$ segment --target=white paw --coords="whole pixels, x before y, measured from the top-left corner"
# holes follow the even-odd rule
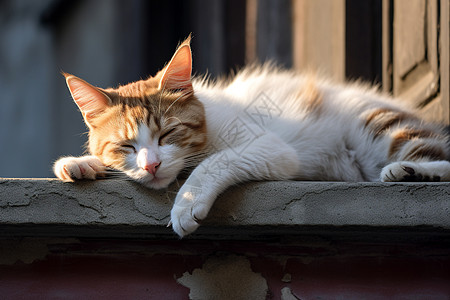
[[[201,221],[206,218],[209,210],[208,206],[196,199],[195,195],[189,192],[185,192],[177,195],[177,198],[173,207],[171,211],[171,223],[174,231],[181,237],[183,237],[194,232],[200,225]]]
[[[192,233],[200,226],[199,221],[195,219],[192,214],[192,207],[182,207],[175,204],[171,212],[171,221],[173,230],[178,234],[181,238],[187,235]]]
[[[380,177],[381,181],[388,182],[411,181],[440,181],[442,177],[435,173],[433,169],[427,168],[427,164],[431,163],[419,163],[404,161],[402,162],[395,162],[388,165],[383,168]]]
[[[95,180],[98,175],[102,175],[105,171],[105,167],[102,163],[97,157],[93,156],[85,156],[81,157],[67,157],[61,158],[55,162],[53,169],[56,176],[63,181],[70,182],[79,179],[86,179]]]

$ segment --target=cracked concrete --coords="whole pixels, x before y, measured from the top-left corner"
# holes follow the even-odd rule
[[[446,231],[450,231],[450,185],[446,183],[351,183],[329,182],[253,182],[231,188],[221,195],[213,207],[210,214],[198,232],[207,235],[216,234],[216,228],[228,229],[231,234],[239,232],[245,227],[256,232],[260,226],[270,227],[276,232],[280,228],[290,228],[299,229],[317,226],[379,228],[397,227],[404,228],[429,227]],[[47,225],[46,232],[50,235],[58,235],[61,227],[50,227],[56,225],[71,227],[73,235],[82,234],[79,230],[82,226],[97,229],[111,228],[109,235],[114,236],[126,235],[130,232],[173,235],[170,228],[166,228],[173,199],[178,187],[174,185],[166,191],[151,191],[131,181],[103,180],[92,182],[64,183],[54,179],[0,179],[0,227],[18,229],[11,231],[11,235],[26,235],[26,228],[20,234],[20,226],[25,226],[29,229],[39,225]],[[130,228],[127,234],[120,230],[115,231],[116,226],[123,228]],[[8,235],[8,231],[3,230],[0,235]]]
[[[162,192],[148,190],[135,183],[127,181],[104,180],[95,182],[65,183],[50,179],[2,179],[0,194],[0,216],[2,224],[16,224],[20,223],[43,224],[93,224],[116,225],[120,224],[135,225],[145,224],[158,225],[164,220],[167,224],[169,213],[170,203]]]
[[[268,182],[264,183],[251,183],[242,188],[229,189],[216,203],[217,209],[212,211],[210,218],[219,217],[227,213],[234,218],[228,218],[228,223],[253,224],[254,220],[258,220],[258,225],[268,225],[272,224],[283,225],[321,225],[342,226],[357,225],[380,226],[415,226],[428,225],[450,229],[450,186],[446,183],[431,184],[421,183],[405,183],[399,184],[377,183],[306,182],[305,182]]]

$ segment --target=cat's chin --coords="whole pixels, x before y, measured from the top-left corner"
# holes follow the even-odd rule
[[[160,176],[162,177],[155,176],[155,177],[145,172],[137,171],[139,172],[131,171],[125,171],[125,173],[128,177],[142,185],[148,188],[153,189],[164,189],[166,188],[175,180],[176,176]]]
[[[168,187],[171,182],[175,179],[173,178],[161,178],[155,177],[152,179],[142,179],[137,181],[142,184],[148,188],[153,189],[164,189]]]

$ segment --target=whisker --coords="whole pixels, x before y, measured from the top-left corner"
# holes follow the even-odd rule
[[[106,172],[102,172],[102,174],[109,175],[126,175],[122,172],[116,172],[104,171]]]
[[[193,154],[188,156],[184,158],[186,160],[184,161],[197,160],[203,160],[210,154],[206,153],[196,153],[198,154]]]
[[[111,180],[111,179],[115,180],[132,181],[133,181],[132,179],[126,176],[108,176],[110,175],[103,177],[98,177],[99,180]]]
[[[117,179],[128,180],[133,180],[126,175],[126,174],[121,171],[120,171],[113,169],[107,168],[109,169],[107,169],[99,174],[99,175],[104,176],[99,178],[104,179]]]

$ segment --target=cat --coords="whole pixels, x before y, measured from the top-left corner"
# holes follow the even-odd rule
[[[338,84],[311,74],[301,74],[268,64],[245,67],[229,80],[215,81],[201,77],[192,78],[192,57],[189,38],[179,45],[169,63],[153,77],[116,88],[103,89],[95,87],[75,76],[64,73],[69,90],[80,110],[89,129],[88,155],[80,157],[62,157],[54,163],[54,174],[63,181],[74,181],[80,179],[94,179],[105,174],[107,167],[121,171],[134,180],[152,189],[165,189],[185,168],[194,168],[178,192],[170,214],[173,230],[181,237],[194,232],[206,217],[218,195],[230,186],[242,182],[256,180],[382,181],[388,182],[407,181],[450,181],[450,170],[448,138],[443,126],[422,121],[414,111],[407,108],[372,87],[357,83]]]

